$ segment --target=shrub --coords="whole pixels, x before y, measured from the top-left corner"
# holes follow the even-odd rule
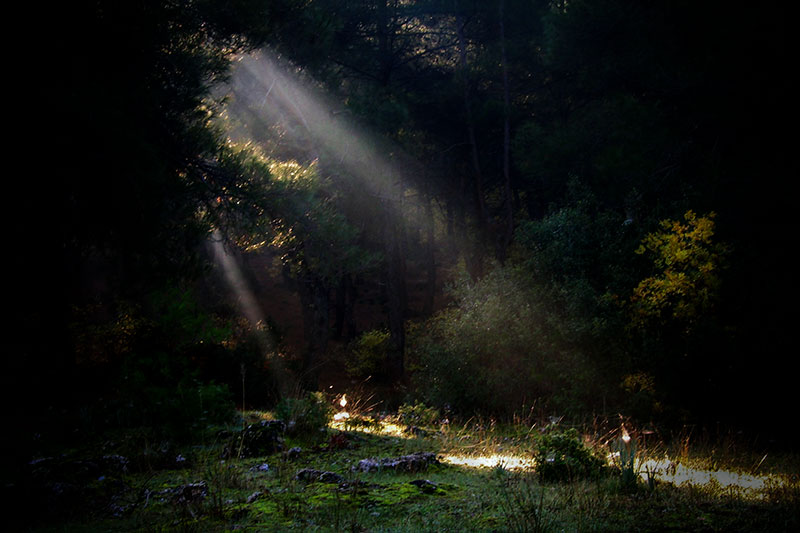
[[[351,349],[351,355],[345,364],[348,374],[358,377],[377,376],[382,375],[387,355],[388,344],[390,336],[389,332],[384,330],[372,330],[362,334],[354,343]]]
[[[561,482],[584,478],[596,478],[602,473],[605,465],[604,461],[593,453],[581,440],[577,430],[571,429],[562,432],[556,432],[542,435],[537,444],[535,455],[537,466],[537,470],[540,480],[550,482]]]
[[[304,396],[296,398],[283,398],[275,408],[275,416],[286,423],[287,434],[318,440],[324,435],[324,431],[332,417],[332,409],[321,392],[309,392]]]
[[[123,363],[121,380],[111,402],[103,407],[112,426],[124,427],[149,427],[162,436],[181,440],[196,437],[198,432],[213,426],[230,424],[235,418],[235,405],[228,385],[200,380],[189,359],[173,352],[156,350],[146,355],[133,354]]]
[[[398,414],[403,423],[409,426],[433,426],[437,424],[441,417],[439,411],[420,402],[413,404],[404,404],[399,407]]]
[[[564,319],[558,311],[549,308],[538,289],[524,271],[510,267],[496,269],[476,283],[463,282],[454,289],[455,305],[409,332],[409,358],[415,384],[425,401],[439,407],[447,405],[464,414],[475,412],[490,412],[496,415],[510,415],[524,404],[541,397],[547,398],[552,406],[563,411],[584,409],[588,402],[599,398],[593,365],[562,331]]]

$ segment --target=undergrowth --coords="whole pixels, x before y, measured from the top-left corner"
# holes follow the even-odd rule
[[[423,404],[406,405],[395,415],[354,411],[346,424],[310,429],[313,439],[305,431],[282,433],[280,447],[265,455],[239,457],[222,454],[229,435],[168,449],[171,461],[110,460],[116,450],[109,442],[67,452],[62,458],[42,458],[31,465],[31,484],[20,488],[34,503],[57,510],[53,513],[20,516],[12,531],[649,531],[649,530],[787,531],[799,528],[800,485],[795,475],[777,475],[776,465],[797,467],[797,456],[785,456],[753,463],[741,458],[763,456],[761,451],[746,454],[741,444],[718,442],[717,447],[699,448],[692,452],[691,441],[656,441],[650,433],[620,428],[618,422],[573,428],[556,421],[499,424],[490,419],[447,420]],[[748,475],[771,472],[774,475],[758,491],[734,490],[717,482],[676,484],[665,480],[670,468],[679,471],[705,462],[698,455],[700,448],[710,453],[704,464],[712,464],[718,472],[750,465],[740,472]],[[245,412],[248,428],[279,415],[306,416],[312,420],[295,420],[295,427],[316,427],[331,411],[310,397],[285,404],[285,412]],[[421,466],[393,467],[390,462],[433,452],[438,460]],[[380,469],[366,469],[362,460],[385,461]],[[657,458],[664,472],[649,471]],[[636,445],[620,450],[620,443]]]

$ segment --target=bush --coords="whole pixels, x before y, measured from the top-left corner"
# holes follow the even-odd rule
[[[537,469],[540,480],[550,482],[562,482],[585,478],[595,478],[600,476],[603,471],[605,465],[604,461],[595,455],[581,440],[577,430],[570,429],[566,431],[546,434],[540,437],[535,454]]]
[[[382,330],[373,330],[364,333],[354,342],[351,351],[351,356],[346,362],[345,366],[349,375],[356,377],[382,376],[387,356],[387,352],[390,335],[388,331]]]
[[[594,367],[562,331],[564,319],[557,311],[550,309],[538,289],[524,271],[510,267],[496,269],[476,283],[463,282],[454,289],[455,305],[410,331],[408,339],[410,365],[415,386],[425,401],[438,407],[449,406],[459,413],[488,412],[497,415],[510,415],[522,406],[542,397],[547,398],[551,406],[565,412],[582,410],[592,401],[602,397],[597,391]]]
[[[441,418],[439,411],[437,409],[426,406],[424,403],[418,402],[412,405],[410,404],[404,404],[399,407],[398,414],[403,423],[409,426],[435,426]]]
[[[321,392],[309,392],[305,396],[297,398],[283,398],[275,408],[275,416],[285,422],[288,434],[318,440],[324,436],[324,431],[332,418],[332,409]]]
[[[199,431],[211,426],[231,423],[235,418],[236,411],[231,392],[226,384],[204,383],[191,376],[191,370],[178,367],[174,375],[165,376],[156,372],[153,367],[170,368],[169,360],[176,357],[164,353],[138,359],[127,367],[125,385],[121,387],[117,402],[115,419],[124,427],[150,427],[160,434],[180,439],[191,438]]]

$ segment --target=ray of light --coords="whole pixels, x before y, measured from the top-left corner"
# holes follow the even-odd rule
[[[280,124],[283,129],[281,134],[302,145],[311,159],[324,159],[340,166],[344,171],[340,179],[354,179],[352,185],[365,196],[393,202],[409,202],[403,195],[409,183],[409,173],[419,165],[397,146],[359,126],[350,114],[314,84],[304,79],[266,50],[241,56],[236,63],[228,89],[242,105],[237,106],[235,113],[236,132],[230,132],[242,141],[253,141],[247,137],[260,124]]]
[[[236,297],[237,303],[243,314],[248,320],[253,328],[257,328],[264,323],[264,315],[254,296],[242,274],[240,269],[234,258],[225,247],[222,236],[218,229],[214,229],[209,240],[209,244],[216,262],[220,266],[229,287]],[[271,349],[271,343],[266,343],[264,348]]]
[[[283,395],[291,388],[291,384],[281,359],[275,350],[275,342],[270,333],[264,326],[266,324],[263,312],[247,283],[235,258],[226,248],[220,231],[216,228],[209,237],[208,244],[215,261],[221,270],[229,288],[236,298],[236,302],[241,312],[250,324],[265,360],[271,362],[271,368],[277,378],[276,382]]]

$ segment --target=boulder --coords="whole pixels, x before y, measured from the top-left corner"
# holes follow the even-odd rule
[[[286,431],[286,424],[281,421],[268,421],[264,420],[257,423],[248,425],[244,430],[232,436],[225,448],[223,453],[225,457],[257,457],[271,454],[282,451],[284,447],[283,435]]]

